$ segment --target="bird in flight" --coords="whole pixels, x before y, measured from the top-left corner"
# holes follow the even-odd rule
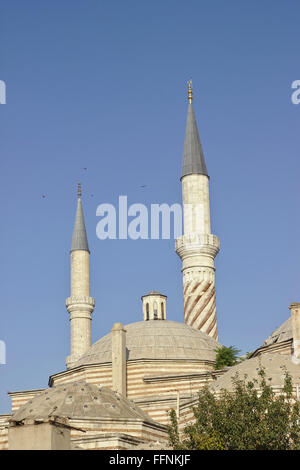
[[[147,185],[142,185],[139,187],[143,188],[147,187]]]

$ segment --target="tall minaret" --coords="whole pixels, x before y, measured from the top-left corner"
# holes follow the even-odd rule
[[[181,179],[182,189],[184,235],[176,240],[175,245],[176,253],[180,256],[182,263],[184,306],[184,320],[186,324],[204,332],[216,339],[217,335],[216,302],[215,297],[215,274],[214,259],[219,250],[219,240],[215,235],[211,234],[210,219],[209,180],[193,108],[193,94],[190,80],[188,84],[188,110]]]
[[[91,317],[95,304],[95,300],[90,297],[89,260],[90,252],[89,250],[81,200],[81,186],[79,182],[78,187],[78,201],[74,228],[70,253],[71,261],[71,293],[70,297],[66,299],[66,306],[70,316],[71,342],[71,354],[67,357],[66,362],[67,368],[73,367],[72,365],[91,345]]]

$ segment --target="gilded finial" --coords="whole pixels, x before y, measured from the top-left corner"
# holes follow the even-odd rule
[[[193,98],[192,82],[192,79],[191,79],[187,82],[188,86],[188,100],[191,105]]]
[[[78,182],[78,199],[81,199],[81,184],[82,183]]]

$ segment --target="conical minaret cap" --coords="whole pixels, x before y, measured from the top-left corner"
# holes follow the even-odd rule
[[[84,218],[82,206],[81,195],[81,187],[79,183],[78,188],[78,199],[76,215],[73,233],[72,240],[71,248],[70,252],[77,250],[82,250],[90,252],[89,249]]]
[[[193,96],[192,98],[191,82],[189,82],[188,97],[189,102],[188,107],[188,111],[186,129],[185,139],[184,146],[184,153],[183,158],[181,178],[187,175],[192,174],[202,174],[208,176],[207,170],[201,143],[198,130],[192,102]]]

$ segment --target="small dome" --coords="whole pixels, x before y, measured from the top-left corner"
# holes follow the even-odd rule
[[[148,296],[153,295],[158,296],[156,295],[166,297],[165,295],[156,290],[153,290],[143,296],[142,297],[142,298]]]
[[[287,340],[292,339],[293,335],[292,333],[292,329],[291,316],[264,341],[264,346],[270,345],[275,343],[279,343]]]
[[[220,376],[211,387],[212,390],[217,391],[224,389],[230,391],[234,390],[232,380],[238,372],[239,379],[244,379],[245,374],[247,382],[254,379],[259,379],[258,372],[261,366],[265,369],[266,378],[267,384],[277,387],[281,387],[284,385],[285,371],[287,371],[291,377],[293,382],[300,384],[300,365],[293,363],[290,355],[274,354],[265,353],[259,356],[246,360],[235,366],[231,367],[221,376]]]
[[[125,326],[126,336],[127,360],[148,359],[161,360],[168,359],[203,360],[214,361],[216,354],[214,350],[221,345],[207,334],[181,323],[172,321],[149,320],[140,322],[132,323]],[[72,367],[76,367],[80,365],[101,363],[108,363],[112,361],[111,344],[111,333],[109,333],[91,346],[86,352]]]
[[[71,418],[80,418],[85,417],[104,418],[141,419],[152,423],[152,419],[130,400],[108,388],[89,384],[83,381],[79,381],[71,383],[59,385],[45,390],[37,395],[31,400],[17,410],[12,416],[11,422],[19,422],[29,419],[46,419],[50,417]]]

